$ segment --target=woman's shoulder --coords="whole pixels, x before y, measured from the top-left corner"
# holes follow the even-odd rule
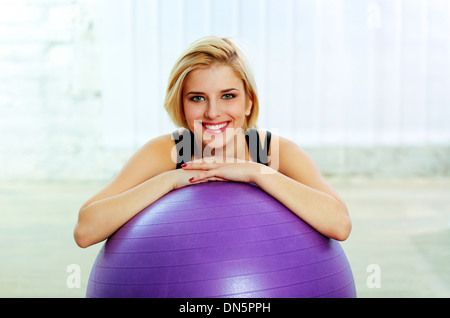
[[[276,134],[272,134],[272,149],[277,149],[282,157],[286,160],[290,161],[294,161],[301,159],[306,159],[309,157],[306,151],[296,142],[286,137]]]
[[[176,161],[170,160],[173,155],[175,142],[173,133],[165,133],[167,134],[160,135],[153,138],[148,141],[136,152],[134,156],[137,161],[151,162],[153,166],[159,166],[161,170],[170,170],[174,168]]]
[[[288,138],[279,135],[272,137],[271,149],[272,151],[272,156],[275,156],[278,161],[278,171],[297,180],[304,180],[308,179],[312,176],[317,176],[320,174],[312,158],[305,149],[296,142]]]
[[[142,146],[141,150],[144,151],[149,151],[164,152],[172,148],[174,144],[174,140],[173,133],[168,133],[166,134],[160,135],[153,138],[149,140]]]

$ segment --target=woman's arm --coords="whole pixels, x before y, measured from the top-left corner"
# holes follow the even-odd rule
[[[189,184],[189,179],[193,176],[194,172],[175,170],[175,162],[170,159],[174,143],[169,134],[147,142],[127,163],[112,182],[86,202],[80,209],[74,233],[75,242],[81,247],[87,247],[106,239],[125,223],[146,207],[175,188],[182,187]]]
[[[346,240],[350,233],[351,229],[351,221],[345,204],[339,196],[334,190],[323,178],[309,156],[300,149],[291,145],[288,158],[280,158],[280,171],[270,174],[256,174],[255,183],[259,185],[262,189],[269,193],[307,223],[324,235],[337,240],[342,241]]]
[[[260,187],[273,196],[306,222],[321,233],[328,237],[341,241],[346,240],[350,233],[351,229],[351,222],[346,205],[337,193],[324,179],[316,166],[310,157],[298,146],[294,143],[286,139],[279,137],[279,168],[276,173],[262,174],[260,173],[255,175],[255,181]]]
[[[275,198],[310,225],[325,236],[342,241],[349,236],[351,229],[351,221],[345,204],[332,187],[324,180],[316,166],[309,156],[299,147],[295,143],[280,137],[279,142],[279,157],[276,152],[271,154],[272,160],[279,160],[276,166],[278,170],[252,162],[229,164],[199,163],[190,163],[184,169],[200,169],[205,170],[197,175],[192,181],[197,182],[211,178],[245,182],[253,182]]]

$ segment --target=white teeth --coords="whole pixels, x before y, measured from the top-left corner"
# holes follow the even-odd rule
[[[227,125],[229,123],[228,122],[218,125],[214,125],[202,124],[208,129],[213,130],[217,130],[221,129]]]

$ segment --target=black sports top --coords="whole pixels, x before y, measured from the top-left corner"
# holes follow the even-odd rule
[[[178,130],[174,131],[172,135],[174,139],[177,151],[177,164],[176,169],[180,169],[183,164],[191,161],[192,154],[197,153],[198,150],[195,142],[194,135],[191,131],[184,129],[180,136]],[[270,148],[271,134],[268,130],[267,132],[265,144],[263,149],[258,131],[252,127],[245,132],[245,136],[247,144],[251,157],[259,163],[263,164],[267,166],[269,160],[268,155],[268,151]]]

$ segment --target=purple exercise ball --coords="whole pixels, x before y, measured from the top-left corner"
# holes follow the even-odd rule
[[[235,182],[209,182],[183,188],[170,192],[139,213],[119,229],[106,241],[98,255],[92,268],[87,288],[87,297],[211,298],[216,297],[286,298],[308,297],[356,297],[355,283],[349,263],[339,243],[320,234],[294,214],[278,201],[255,185]]]

